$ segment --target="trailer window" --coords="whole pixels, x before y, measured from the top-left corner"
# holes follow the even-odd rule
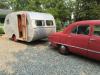
[[[44,26],[45,25],[43,20],[36,20],[35,22],[37,26]]]
[[[51,20],[46,20],[46,25],[49,26],[53,26],[53,21]]]

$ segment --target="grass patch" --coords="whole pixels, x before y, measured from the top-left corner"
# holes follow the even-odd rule
[[[0,24],[0,35],[4,34],[3,25],[5,24],[1,23]]]
[[[1,23],[0,22],[0,26],[3,26],[5,24]]]
[[[0,28],[0,35],[4,34],[4,32],[3,28]]]
[[[0,34],[3,30],[4,23],[3,25],[3,23],[0,23]]]

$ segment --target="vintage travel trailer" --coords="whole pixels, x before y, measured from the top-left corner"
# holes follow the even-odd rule
[[[56,32],[56,26],[54,18],[51,14],[45,13],[34,12],[28,11],[20,11],[18,12],[13,12],[7,15],[5,19],[4,28],[5,34],[9,37],[7,38],[12,38],[14,40],[20,40],[24,41],[29,42],[40,39],[47,37],[52,33]]]

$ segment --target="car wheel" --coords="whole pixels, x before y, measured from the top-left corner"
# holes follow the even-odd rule
[[[61,45],[59,49],[59,53],[64,55],[68,55],[69,53],[68,48],[66,46],[62,45]]]

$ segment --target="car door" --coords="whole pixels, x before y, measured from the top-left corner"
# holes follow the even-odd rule
[[[70,34],[71,42],[71,46],[72,46],[70,50],[75,53],[86,55],[87,55],[87,51],[86,50],[88,46],[88,44],[90,37],[89,33],[90,29],[90,26],[88,25],[82,25],[80,24],[78,25],[72,29],[72,32]]]
[[[93,34],[90,39],[88,49],[89,49],[88,56],[94,58],[99,59],[100,61],[100,25],[94,25],[93,28]]]

